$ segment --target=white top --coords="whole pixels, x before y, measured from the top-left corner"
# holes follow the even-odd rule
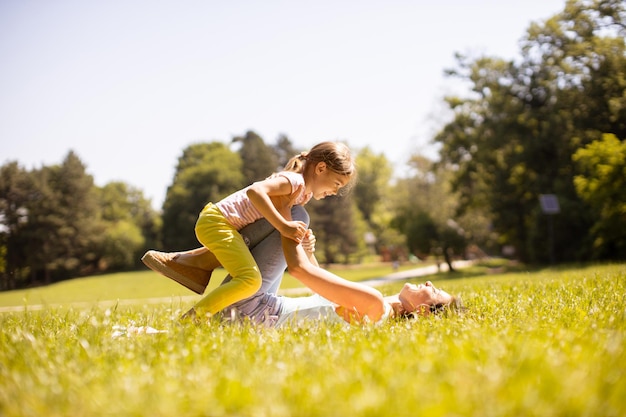
[[[230,224],[238,230],[264,217],[252,203],[246,194],[251,185],[232,194],[215,204]],[[304,186],[304,179],[301,173],[287,171],[282,171],[271,176],[270,178],[277,176],[284,176],[291,184],[292,189],[291,194],[301,185]],[[295,205],[305,205],[311,198],[313,193],[305,194],[303,186],[301,193],[295,200]]]
[[[275,321],[265,324],[269,326],[281,327],[299,324],[308,320],[325,320],[349,325],[341,316],[336,313],[337,305],[317,294],[306,297],[290,297],[276,296],[271,293],[270,297],[275,297],[279,302],[272,306],[273,311],[269,312],[269,316],[275,316]],[[388,321],[393,309],[389,303],[384,302],[385,310],[379,321],[373,322],[366,317],[363,324],[370,323],[376,325],[382,324]]]

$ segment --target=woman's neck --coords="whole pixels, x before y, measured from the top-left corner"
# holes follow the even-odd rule
[[[384,297],[384,301],[389,304],[392,308],[393,313],[392,314],[393,317],[398,317],[402,315],[405,311],[403,306],[399,299],[398,295],[391,295],[393,296],[388,296]]]

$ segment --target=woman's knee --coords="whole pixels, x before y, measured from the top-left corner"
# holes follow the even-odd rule
[[[308,225],[310,224],[310,217],[307,211],[306,210],[303,206],[297,205],[298,206],[293,206],[291,211],[292,219],[296,221],[301,221]]]

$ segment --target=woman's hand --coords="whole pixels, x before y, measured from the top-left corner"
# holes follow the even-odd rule
[[[308,230],[304,238],[301,243],[303,248],[306,252],[310,254],[315,252],[315,248],[316,238],[311,229],[308,229]]]
[[[307,226],[304,222],[300,221],[295,221],[291,220],[293,221],[288,221],[281,227],[280,232],[283,236],[293,240],[300,244],[304,239],[308,231]]]

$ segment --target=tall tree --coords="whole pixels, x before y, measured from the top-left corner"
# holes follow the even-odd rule
[[[454,257],[464,255],[464,251],[468,243],[468,234],[462,224],[462,219],[457,215],[456,211],[458,204],[456,196],[449,188],[449,171],[440,164],[435,164],[426,157],[419,155],[413,155],[408,165],[412,168],[411,176],[398,181],[394,188],[395,192],[394,203],[396,207],[396,215],[391,224],[405,235],[408,249],[412,254],[422,258],[428,256],[442,256],[448,265],[450,271],[454,270],[452,263]]]
[[[163,245],[166,250],[180,250],[197,247],[198,243],[194,233],[194,227],[199,213],[208,202],[216,202],[244,186],[245,181],[242,172],[242,161],[240,156],[229,149],[225,144],[218,142],[200,143],[191,145],[184,150],[182,156],[178,159],[178,163],[172,184],[168,187],[163,207]]]
[[[98,190],[99,200],[104,231],[102,238],[102,249],[100,253],[99,268],[109,267],[107,268],[126,269],[138,265],[141,254],[146,250],[153,247],[162,246],[158,240],[161,221],[160,217],[152,208],[149,200],[145,199],[141,191],[123,182],[111,182]]]
[[[366,228],[354,201],[351,195],[345,196],[331,196],[319,201],[312,200],[307,206],[311,217],[311,227],[317,237],[317,253],[321,262],[328,263],[348,263],[351,257],[360,257],[367,251],[363,238]]]
[[[28,172],[16,162],[12,161],[0,167],[0,244],[2,261],[0,261],[0,290],[13,289],[21,285],[28,278],[26,274],[27,270],[25,265],[26,249],[23,244],[22,237],[22,230],[28,219],[28,213],[29,201],[32,197],[32,179]]]
[[[239,154],[243,163],[242,170],[245,184],[250,184],[256,181],[264,179],[277,170],[278,162],[275,154],[272,148],[266,145],[262,138],[252,131],[248,131],[244,136],[236,137],[231,140],[235,143],[241,143]]]
[[[295,148],[291,140],[285,135],[280,135],[276,142],[276,144],[272,147],[274,151],[279,168],[284,167],[291,158],[300,152],[300,151]]]
[[[390,187],[393,172],[393,168],[383,153],[375,154],[368,146],[358,151],[356,159],[358,178],[351,193],[365,223],[368,243],[376,253],[393,248],[400,248],[404,247],[405,240],[402,235],[397,233],[395,229],[389,227],[395,212],[394,202],[390,202],[390,195],[393,191]],[[359,236],[360,240],[365,237]]]
[[[364,219],[370,227],[379,229],[376,223],[376,216],[382,201],[385,195],[393,173],[393,169],[383,153],[376,155],[368,146],[359,151],[356,157],[356,164],[358,168],[358,180],[354,186],[353,195],[358,207],[362,214]]]
[[[85,266],[93,263],[98,257],[99,246],[97,243],[102,233],[101,225],[93,219],[99,219],[99,208],[93,178],[87,174],[85,166],[76,154],[71,150],[60,165],[45,167],[32,173],[34,181],[33,194],[28,207],[28,220],[21,233],[28,251],[26,260],[30,268],[33,279],[48,283],[56,280],[78,276],[85,272]]]

